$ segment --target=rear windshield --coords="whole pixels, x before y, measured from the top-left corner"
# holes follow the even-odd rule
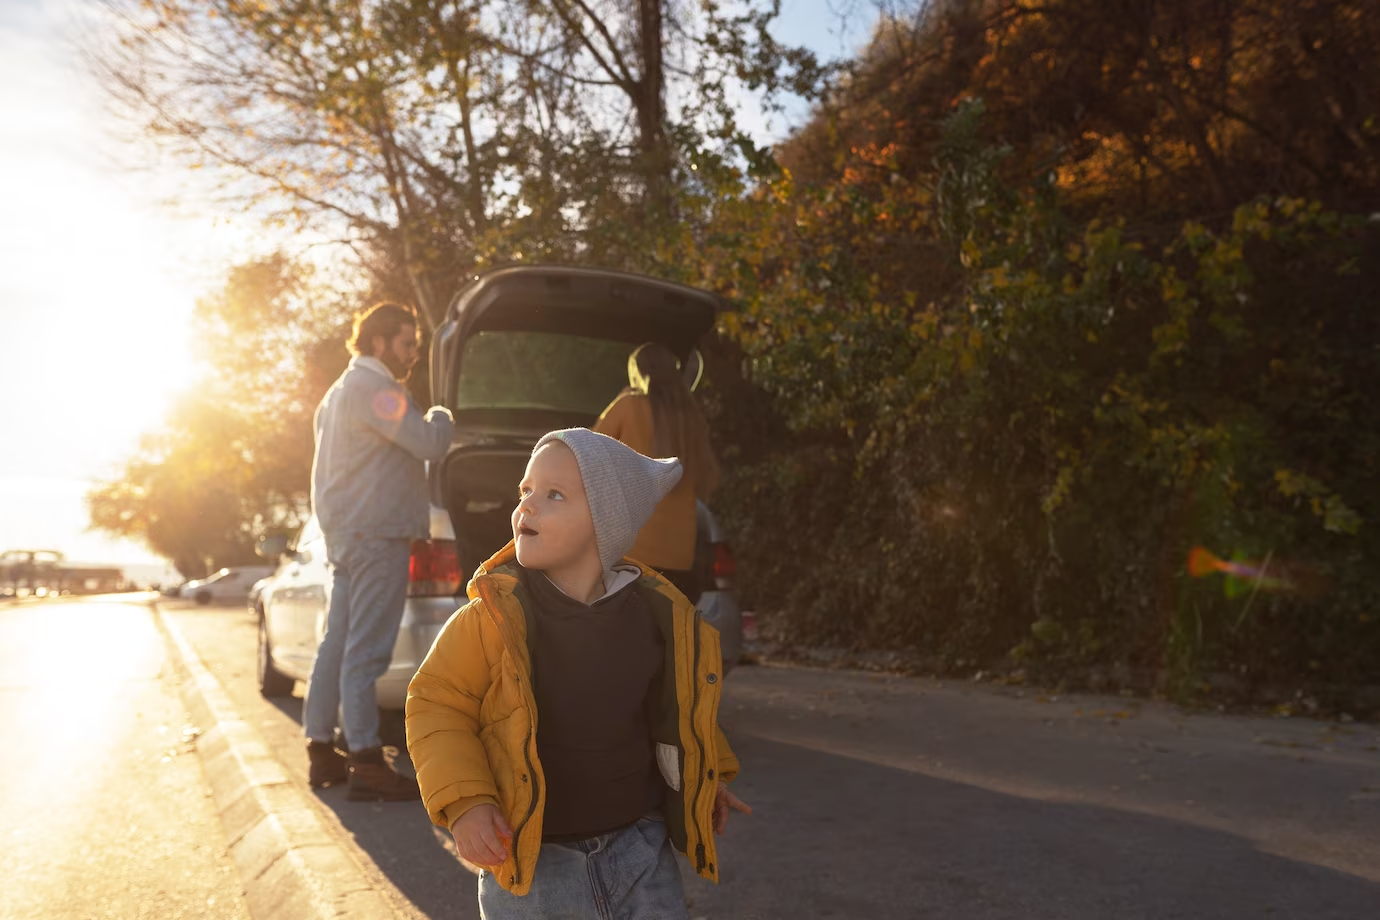
[[[461,410],[490,409],[521,409],[567,411],[598,416],[628,384],[627,361],[635,346],[625,342],[545,332],[509,331],[482,331],[468,338],[463,347],[454,409]]]

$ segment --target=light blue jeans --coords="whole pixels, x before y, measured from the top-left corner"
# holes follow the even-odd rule
[[[571,843],[544,843],[540,849],[532,887],[527,895],[519,897],[503,889],[488,870],[481,872],[478,889],[480,912],[484,920],[689,920],[680,875],[664,821],[648,817],[623,830]]]
[[[337,725],[342,725],[346,741],[352,752],[380,747],[378,714],[375,683],[389,668],[404,608],[409,575],[410,540],[399,538],[380,538],[352,535],[327,541],[327,556],[334,572],[324,635],[317,652],[304,703],[304,732],[310,741],[331,741]]]

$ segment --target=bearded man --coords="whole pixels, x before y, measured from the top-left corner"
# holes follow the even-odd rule
[[[315,448],[311,486],[312,506],[323,531],[333,578],[325,632],[320,644],[304,702],[304,724],[313,788],[348,780],[350,800],[417,801],[417,782],[397,771],[381,746],[375,684],[389,667],[404,608],[408,584],[411,541],[430,536],[430,516],[425,461],[441,461],[449,449],[455,424],[448,410],[437,405],[423,415],[404,385],[419,357],[420,342],[416,312],[395,303],[381,303],[356,317],[348,347],[354,356],[347,369],[326,393],[315,414]],[[334,747],[337,726],[342,729],[347,752],[343,754]]]

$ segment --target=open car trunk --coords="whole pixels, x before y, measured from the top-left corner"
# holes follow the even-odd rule
[[[466,580],[483,563],[512,539],[510,517],[516,504],[518,488],[531,448],[530,443],[524,448],[516,445],[506,448],[480,447],[469,449],[453,449],[444,462],[441,477],[445,487],[444,504],[450,514],[456,535],[460,564]]]
[[[688,378],[697,377],[697,340],[711,329],[721,301],[706,292],[645,277],[609,271],[542,266],[504,268],[477,277],[457,295],[432,340],[431,363],[433,402],[447,406],[456,417],[457,435],[448,457],[433,469],[433,496],[450,512],[465,578],[511,538],[510,518],[530,450],[542,433],[561,428],[591,425],[627,385],[627,359],[639,344],[650,341],[667,345],[681,360]]]

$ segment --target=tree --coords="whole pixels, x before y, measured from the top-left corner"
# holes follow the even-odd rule
[[[575,0],[544,4],[513,0],[308,0],[293,3],[238,0],[106,0],[113,28],[91,54],[98,75],[135,126],[193,169],[210,176],[219,199],[277,226],[309,231],[347,247],[368,275],[371,293],[416,304],[425,326],[433,329],[462,280],[479,267],[514,260],[592,261],[615,267],[662,266],[661,275],[680,271],[665,263],[703,212],[694,161],[712,151],[722,159],[751,149],[736,126],[732,83],[770,95],[784,88],[809,89],[823,76],[810,54],[778,45],[766,29],[776,5],[736,4],[731,15],[715,0],[690,8],[642,0],[631,13],[620,4]],[[310,461],[310,411],[342,362],[339,298],[324,302],[302,265],[279,257],[236,268],[222,294],[201,304],[197,320],[212,349],[208,379],[162,432],[147,439],[122,476],[92,492],[96,526],[140,538],[190,566],[242,553],[253,536],[301,516]]]
[[[1229,669],[1247,680],[1296,680],[1325,671],[1338,681],[1359,681],[1380,662],[1371,572],[1380,556],[1375,529],[1380,408],[1371,396],[1376,338],[1372,164],[1343,150],[1353,109],[1316,110],[1339,86],[1305,69],[1306,95],[1281,102],[1263,89],[1293,53],[1293,32],[1257,25],[1295,21],[1286,3],[1214,4],[1195,20],[1175,4],[969,3],[934,3],[918,27],[890,21],[813,120],[781,150],[782,173],[748,184],[721,206],[700,249],[700,277],[739,302],[724,324],[793,431],[730,475],[720,510],[735,534],[751,604],[777,606],[780,634],[790,640],[919,650],[938,668],[1003,661],[1056,669],[1115,664],[1158,671],[1183,693],[1206,671]],[[1254,560],[1290,561],[1300,573],[1290,589],[1233,597],[1191,578],[1184,561],[1195,544]],[[1350,49],[1353,6],[1314,7],[1308,33]],[[1378,81],[1365,63],[1348,72],[1346,94],[1365,112]],[[1325,148],[1345,167],[1319,179],[1308,159]],[[1236,42],[1213,58],[1205,45],[1225,19]],[[1227,71],[1213,97],[1198,69],[1211,59]],[[1146,173],[1133,154],[1139,142],[1163,162]],[[1266,127],[1297,146],[1288,152],[1265,135]]]
[[[169,559],[185,577],[201,577],[224,566],[253,562],[255,541],[266,525],[289,523],[292,515],[281,513],[290,497],[254,488],[252,432],[243,418],[232,415],[210,398],[188,400],[170,417],[166,431],[142,438],[138,454],[126,463],[118,478],[97,484],[87,497],[93,527],[141,541],[154,552]]]
[[[220,292],[199,302],[195,317],[197,349],[207,371],[175,409],[161,431],[148,434],[117,477],[96,485],[87,498],[94,527],[142,541],[153,551],[172,560],[182,574],[194,577],[227,565],[251,562],[256,539],[269,532],[291,529],[306,519],[313,443],[312,415],[323,393],[346,366],[347,296],[323,287],[308,267],[276,254],[234,267]]]
[[[674,216],[673,202],[693,171],[679,167],[703,148],[732,152],[744,141],[735,121],[731,81],[760,92],[810,88],[822,73],[808,53],[779,46],[765,29],[777,7],[746,4],[729,16],[717,1],[686,8],[643,0],[630,15],[620,4],[565,0],[551,4],[509,0],[308,0],[289,4],[222,0],[107,0],[115,21],[114,39],[92,53],[103,81],[134,123],[193,167],[209,169],[225,199],[277,222],[309,227],[356,250],[364,266],[400,272],[426,322],[435,324],[459,281],[479,266],[516,259],[598,259],[607,264],[646,264],[649,240]]]
[[[475,31],[476,7],[449,3],[249,3],[238,0],[129,2],[110,0],[117,28],[113,40],[92,52],[104,85],[148,136],[163,143],[190,167],[210,169],[222,199],[281,225],[312,228],[370,258],[396,266],[407,279],[424,320],[434,323],[456,278],[470,268],[452,254],[478,249],[507,135],[499,127],[487,143],[475,143],[479,112],[491,117],[511,92],[501,68],[487,66],[494,51]]]
[[[660,219],[672,216],[673,188],[701,147],[743,142],[737,123],[733,89],[765,92],[768,100],[782,88],[809,97],[819,90],[825,71],[807,50],[780,45],[767,28],[779,11],[779,1],[759,8],[752,4],[731,5],[712,0],[691,7],[645,0],[630,5],[589,0],[559,0],[553,3],[529,3],[526,8],[535,21],[550,24],[558,39],[545,48],[525,54],[522,59],[561,82],[584,86],[586,98],[609,98],[628,111],[603,123],[586,118],[586,130],[603,136],[600,145],[615,157],[628,160],[640,182],[640,205]],[[621,141],[621,123],[632,126],[631,144]],[[668,109],[668,93],[676,104]]]
[[[872,43],[816,117],[781,153],[801,181],[812,182],[840,169],[852,148],[897,146],[900,171],[911,176],[927,170],[939,120],[966,96],[982,97],[987,109],[986,129],[1016,152],[1006,167],[1014,174],[1054,168],[1069,205],[1079,217],[1131,214],[1171,229],[1182,216],[1226,218],[1232,209],[1259,193],[1310,196],[1338,209],[1374,209],[1380,202],[1380,174],[1374,149],[1380,141],[1380,65],[1372,51],[1380,42],[1380,5],[1373,0],[1236,0],[1155,2],[1088,0],[938,0],[923,5],[918,19],[885,18]]]

